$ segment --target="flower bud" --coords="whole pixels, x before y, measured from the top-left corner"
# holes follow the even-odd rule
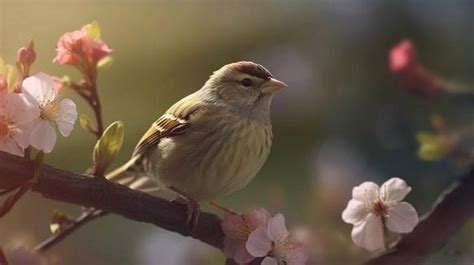
[[[410,40],[404,40],[392,48],[389,53],[389,67],[391,72],[392,72],[402,88],[425,99],[430,99],[437,95],[444,87],[443,81],[434,74],[425,68],[418,60],[414,46]]]
[[[17,50],[17,61],[24,65],[30,65],[35,61],[36,57],[36,53],[34,49],[34,44],[31,40],[28,46],[29,47],[23,47]]]
[[[124,134],[124,126],[122,121],[116,121],[109,125],[100,138],[97,142],[94,148],[93,155],[94,175],[96,176],[103,177],[103,174],[116,158],[121,148],[123,142]]]

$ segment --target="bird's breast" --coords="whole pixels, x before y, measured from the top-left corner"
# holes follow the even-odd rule
[[[210,119],[190,127],[189,131],[181,135],[163,139],[154,154],[153,163],[153,174],[163,186],[172,186],[185,192],[195,199],[215,199],[229,194],[241,189],[253,179],[265,162],[270,152],[272,140],[272,131],[270,123],[263,124],[254,120],[237,117],[230,115],[225,119],[215,120]]]

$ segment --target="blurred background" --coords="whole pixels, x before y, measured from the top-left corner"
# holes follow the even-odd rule
[[[174,102],[199,88],[213,71],[225,64],[240,60],[252,60],[265,65],[275,77],[289,84],[289,88],[276,95],[272,111],[274,142],[272,152],[266,164],[255,180],[245,189],[222,200],[222,204],[241,212],[263,206],[273,213],[284,212],[289,227],[310,233],[319,264],[354,264],[370,258],[370,253],[354,245],[349,237],[352,226],[343,223],[340,216],[351,196],[351,188],[369,179],[380,184],[394,175],[404,178],[414,189],[406,199],[422,214],[428,211],[438,194],[466,170],[452,161],[424,162],[417,157],[416,131],[431,131],[429,116],[435,113],[443,116],[449,129],[464,126],[474,121],[474,98],[444,97],[435,103],[423,101],[399,89],[387,66],[387,54],[390,48],[406,37],[413,41],[425,66],[448,80],[474,87],[474,2],[469,0],[397,0],[243,1],[188,1],[0,0],[0,55],[9,63],[14,63],[17,49],[33,37],[39,56],[32,70],[59,76],[67,74],[74,78],[80,77],[74,68],[52,64],[57,39],[64,33],[75,30],[96,19],[102,27],[102,37],[113,49],[114,65],[98,75],[105,122],[123,120],[126,127],[125,143],[115,165],[126,161],[139,138],[153,121]],[[185,238],[150,225],[127,220],[119,216],[111,215],[89,224],[47,253],[53,264],[128,265],[152,265],[223,264],[224,258],[220,252],[189,238]],[[0,245],[23,243],[31,247],[50,235],[48,225],[54,208],[73,215],[81,212],[79,207],[47,200],[36,194],[28,194],[7,217],[0,219]],[[91,152],[96,139],[77,125],[71,136],[60,139],[53,153],[46,157],[49,164],[81,173],[91,164]],[[442,250],[431,257],[427,264],[472,264],[474,257],[474,221],[470,221]],[[91,115],[90,110],[79,97],[68,90],[65,94],[78,102],[79,112]]]

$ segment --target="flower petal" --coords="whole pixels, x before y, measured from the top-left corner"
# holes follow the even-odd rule
[[[5,114],[13,120],[15,124],[23,124],[28,123],[39,117],[40,113],[40,109],[30,104],[29,102],[23,94],[13,93],[6,94],[4,99],[5,109]]]
[[[406,196],[411,190],[411,189],[403,179],[397,178],[392,178],[387,181],[381,186],[381,197],[385,199],[383,200],[390,201],[399,201],[403,200]]]
[[[68,99],[63,99],[59,104],[59,110],[60,114],[57,119],[56,117],[56,122],[58,126],[59,131],[62,135],[66,137],[70,134],[74,127],[75,122],[77,118],[77,112],[75,103],[72,100]]]
[[[24,156],[24,151],[12,138],[8,137],[1,137],[0,140],[0,151],[2,151],[15,155],[22,157]]]
[[[366,210],[365,205],[363,202],[353,199],[351,199],[342,214],[342,218],[344,222],[351,224],[356,224],[362,221],[366,218],[368,213]]]
[[[293,249],[289,260],[290,262],[287,264],[301,265],[305,265],[309,259],[310,258],[310,254],[308,250],[304,245],[300,243],[298,246]]]
[[[268,238],[267,233],[265,227],[259,227],[250,234],[248,239],[246,243],[246,248],[247,250],[252,256],[257,257],[263,257],[267,255],[272,248],[272,243],[270,239]]]
[[[224,255],[229,258],[233,259],[235,261],[239,264],[246,264],[253,260],[254,258],[253,256],[249,254],[246,248],[245,244],[246,242],[238,239],[228,238],[226,237],[224,240]]]
[[[19,127],[16,128],[15,132],[14,139],[19,146],[23,148],[25,148],[29,146],[30,144],[30,138],[31,128],[30,130],[31,125],[27,124],[29,125],[23,125]]]
[[[262,265],[278,265],[277,260],[275,258],[271,257],[265,257],[261,264]]]
[[[22,84],[24,93],[28,97],[30,102],[35,101],[40,104],[51,102],[53,100],[57,97],[57,92],[54,85],[54,81],[51,76],[44,73],[39,73],[29,77],[24,80]]]
[[[369,214],[365,221],[359,223],[359,224],[355,225],[352,231],[352,238],[355,244],[368,250],[371,251],[382,249],[384,248],[384,243],[383,224],[381,218],[372,214]]]
[[[275,242],[283,239],[287,237],[289,234],[285,224],[285,219],[283,215],[281,214],[277,214],[269,220],[267,228],[267,234],[269,239]]]
[[[243,243],[239,245],[234,254],[234,255],[233,259],[239,264],[247,264],[251,262],[251,261],[256,258],[254,257],[248,253],[247,248],[246,250],[245,242],[240,242]]]
[[[386,225],[389,230],[394,232],[401,233],[408,233],[412,231],[414,227],[418,224],[419,218],[415,208],[410,204],[406,202],[402,202],[395,205],[388,209],[388,217],[386,220]]]
[[[255,228],[259,227],[260,226],[266,226],[268,222],[268,221],[271,217],[270,213],[265,209],[263,208],[259,208],[252,210],[252,211],[245,215]]]
[[[37,149],[47,153],[51,152],[56,142],[56,134],[54,129],[48,121],[41,120],[35,123],[31,133],[30,140],[30,144]]]
[[[352,195],[353,199],[358,200],[363,202],[367,201],[371,201],[375,199],[379,196],[379,186],[376,184],[372,182],[365,182],[360,185],[353,188]]]
[[[221,227],[226,237],[234,237],[235,234],[239,234],[240,230],[239,228],[243,225],[244,220],[242,216],[233,214],[225,213],[223,220],[221,223]]]

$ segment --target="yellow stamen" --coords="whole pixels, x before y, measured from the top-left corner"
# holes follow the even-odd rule
[[[59,102],[57,101],[53,101],[41,107],[41,109],[40,118],[46,120],[52,120],[58,117],[59,115]]]
[[[8,120],[1,118],[0,119],[0,136],[8,136],[10,133],[10,122]]]
[[[253,226],[251,222],[247,217],[243,216],[240,216],[243,218],[243,222],[242,225],[239,226],[233,234],[232,237],[236,239],[238,239],[247,240],[250,233],[254,231],[256,227]]]

